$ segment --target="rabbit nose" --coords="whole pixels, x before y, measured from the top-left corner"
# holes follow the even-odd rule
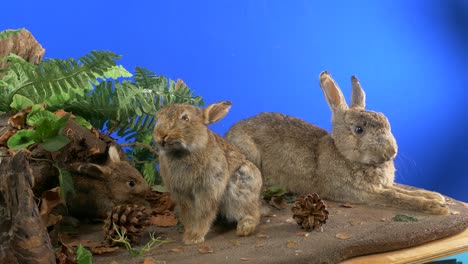
[[[159,139],[159,141],[158,139],[160,145],[164,147],[167,143],[167,135],[162,135]]]
[[[389,160],[393,159],[396,155],[397,151],[396,148],[392,147],[388,148],[384,151],[384,157],[388,160]]]

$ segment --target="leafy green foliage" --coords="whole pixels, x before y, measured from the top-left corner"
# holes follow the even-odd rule
[[[63,169],[57,164],[53,165],[56,167],[59,173],[59,180],[61,196],[64,201],[67,201],[67,197],[74,194],[74,192],[73,181],[72,176],[69,171]]]
[[[25,122],[30,126],[35,127],[34,129],[24,129],[19,131],[7,140],[7,146],[11,149],[16,150],[23,149],[35,143],[41,143],[44,148],[49,151],[56,151],[58,150],[70,142],[69,138],[63,135],[62,131],[70,116],[69,114],[66,115],[60,118],[51,112],[43,109],[41,106],[35,105],[32,110],[28,115]]]
[[[97,84],[99,80],[112,79],[132,76],[122,67],[116,65],[115,60],[120,56],[108,51],[94,51],[76,60],[72,59],[62,60],[53,59],[45,60],[36,66],[28,62],[16,55],[12,54],[0,60],[9,62],[9,70],[0,81],[0,92],[2,96],[0,99],[0,111],[8,111],[15,95],[21,95],[29,99],[35,103],[45,103],[53,110],[60,109],[64,103],[71,101],[76,100],[77,96],[86,94],[93,89],[93,84]]]
[[[277,185],[271,185],[264,191],[263,191],[262,195],[263,199],[268,201],[274,196],[282,196],[286,194],[286,190],[284,187]]]
[[[415,217],[411,216],[402,214],[397,214],[399,215],[395,215],[392,219],[395,221],[400,222],[416,222],[419,220]]]
[[[80,244],[77,249],[76,252],[76,254],[77,264],[92,264],[92,253],[85,248]]]
[[[17,94],[16,93],[13,97],[13,100],[11,104],[10,103],[10,107],[18,111],[30,106],[34,105],[34,102],[28,98],[24,96]]]
[[[7,112],[13,110],[20,110],[33,104],[33,108],[27,119],[28,125],[35,126],[35,131],[23,132],[9,139],[8,146],[18,150],[34,143],[41,143],[50,151],[56,150],[68,143],[66,138],[61,133],[61,122],[52,117],[50,112],[44,112],[37,104],[44,103],[49,111],[62,109],[77,116],[76,121],[86,128],[93,126],[102,131],[114,132],[127,142],[138,142],[147,146],[143,148],[136,144],[126,151],[131,160],[144,176],[149,183],[158,183],[159,176],[156,168],[158,161],[154,150],[155,146],[152,142],[152,132],[156,114],[163,106],[176,103],[185,103],[197,105],[204,105],[201,97],[196,95],[180,80],[175,82],[146,69],[136,67],[134,76],[123,67],[115,62],[120,56],[108,51],[92,51],[77,60],[73,59],[60,60],[56,59],[43,60],[39,65],[31,64],[15,54],[11,54],[0,61],[8,61],[9,68],[4,71],[0,81],[0,112]]]

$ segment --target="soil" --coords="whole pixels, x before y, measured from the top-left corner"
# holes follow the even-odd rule
[[[93,256],[93,263],[142,263],[151,259],[153,263],[166,264],[181,263],[205,264],[214,263],[335,263],[353,257],[411,247],[459,233],[468,228],[468,204],[453,200],[448,197],[451,214],[442,216],[425,214],[384,207],[380,208],[362,205],[352,205],[344,207],[342,204],[326,201],[330,213],[328,222],[319,229],[308,232],[303,231],[292,218],[291,204],[284,210],[271,209],[271,215],[263,216],[256,234],[250,237],[237,237],[235,233],[235,226],[230,226],[215,224],[207,235],[204,243],[197,245],[186,246],[181,243],[182,227],[178,226],[170,227],[152,227],[147,231],[155,231],[156,235],[172,241],[151,250],[141,256],[133,257],[124,249],[120,249],[114,252]],[[74,239],[98,241],[103,239],[102,224],[93,225],[82,225],[79,231],[80,237]],[[394,221],[393,217],[402,214],[417,218],[417,222],[402,222]],[[140,247],[149,240],[146,236],[141,239]],[[211,253],[199,253],[201,252],[212,251]]]

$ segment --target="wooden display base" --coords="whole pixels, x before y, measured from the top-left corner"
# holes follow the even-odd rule
[[[379,264],[396,263],[394,264],[405,263],[415,263],[413,264],[425,263],[458,254],[465,252],[468,252],[468,228],[465,231],[459,234],[431,242],[415,247],[394,251],[366,256],[358,257],[343,261],[342,264],[369,264],[367,263]]]
[[[155,231],[157,236],[174,241],[155,248],[140,257],[132,257],[123,249],[113,253],[94,256],[93,263],[109,263],[116,259],[120,264],[129,263],[143,263],[144,259],[151,258],[157,263],[180,263],[188,264],[217,263],[336,263],[346,260],[350,263],[405,263],[409,262],[420,263],[455,254],[467,249],[468,245],[468,205],[450,198],[449,205],[451,213],[447,215],[432,215],[391,208],[360,205],[347,205],[343,207],[340,203],[326,201],[330,213],[328,222],[321,228],[308,233],[301,229],[292,218],[291,205],[282,210],[271,209],[272,215],[263,217],[255,235],[248,237],[236,237],[234,226],[213,225],[203,244],[186,246],[182,244],[182,227],[155,227],[148,231]],[[80,239],[91,240],[102,239],[102,227],[94,225],[94,232],[79,231]],[[394,216],[400,214],[410,215],[417,218],[418,222],[398,222],[393,220]],[[140,246],[147,242],[147,238],[142,240]],[[207,246],[210,253],[199,253],[206,252]],[[366,255],[366,257],[353,258]]]

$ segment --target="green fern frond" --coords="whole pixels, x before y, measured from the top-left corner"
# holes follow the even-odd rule
[[[64,60],[50,59],[45,60],[37,66],[25,61],[17,55],[11,54],[2,60],[9,60],[10,69],[9,73],[4,77],[0,83],[0,90],[4,96],[4,99],[0,101],[0,111],[4,111],[10,103],[15,94],[19,94],[34,100],[35,104],[45,102],[51,110],[58,109],[63,105],[69,101],[73,101],[77,96],[85,94],[92,90],[94,85],[105,79],[110,78],[114,79],[122,77],[128,77],[132,75],[122,67],[116,65],[115,60],[121,57],[109,51],[93,51],[77,60],[71,59]]]

